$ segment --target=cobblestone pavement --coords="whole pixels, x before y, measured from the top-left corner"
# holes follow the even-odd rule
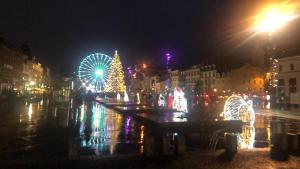
[[[71,161],[64,159],[51,159],[39,161],[34,160],[30,162],[12,161],[1,161],[1,168],[56,168],[82,168],[80,169],[89,168],[121,168],[123,169],[128,168],[133,169],[138,168],[153,169],[157,168],[170,169],[300,169],[300,157],[292,156],[289,157],[288,161],[276,161],[271,159],[269,155],[269,148],[258,148],[260,149],[245,150],[241,150],[230,160],[223,158],[223,150],[219,150],[212,152],[206,152],[198,150],[189,151],[184,155],[177,157],[165,157],[147,158],[139,156],[113,156],[109,158],[102,158],[92,159],[94,158],[86,159],[88,158]]]

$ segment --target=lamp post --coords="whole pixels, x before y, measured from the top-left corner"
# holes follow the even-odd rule
[[[277,61],[277,57],[275,53],[276,48],[272,42],[272,35],[278,30],[286,25],[287,23],[296,18],[296,16],[294,13],[293,9],[293,5],[289,4],[285,4],[278,6],[274,6],[269,9],[268,9],[257,15],[257,20],[254,27],[256,33],[257,32],[265,32],[269,35],[268,36],[267,57],[264,62],[266,68],[268,73],[267,74],[267,81],[268,79],[267,90],[268,91],[271,97],[271,107],[273,107],[275,102],[275,96],[277,84],[276,76],[277,74],[276,69]]]

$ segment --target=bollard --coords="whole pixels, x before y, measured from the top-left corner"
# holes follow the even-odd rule
[[[168,137],[163,137],[162,140],[162,148],[161,146],[162,150],[162,152],[161,150],[162,155],[172,155],[172,152],[170,151],[171,145],[170,147],[171,139]]]
[[[298,134],[288,133],[288,150],[289,154],[296,155],[297,153],[298,148],[299,150],[298,145],[299,147],[299,141],[297,135]]]
[[[231,155],[236,153],[237,151],[238,143],[237,136],[236,134],[226,133],[225,136],[225,152],[227,155]]]
[[[185,145],[185,141],[186,143],[185,138],[186,137],[179,135],[175,137],[175,146],[174,153],[177,155],[181,155],[185,153],[185,148],[186,150]]]
[[[278,121],[272,123],[272,127],[275,127],[272,129],[271,142],[271,147],[270,156],[272,159],[284,161],[288,160],[289,154],[288,150],[289,146],[288,145],[288,141],[287,136],[285,130],[285,126],[283,122]]]
[[[282,125],[281,121],[277,120],[273,120],[272,122],[271,120],[271,144],[274,144],[274,137],[273,139],[274,134],[282,134],[283,132]]]

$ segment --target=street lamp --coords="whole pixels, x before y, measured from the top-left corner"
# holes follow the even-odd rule
[[[255,25],[254,29],[258,32],[267,32],[270,34],[277,30],[281,28],[285,25],[292,20],[296,18],[296,15],[292,12],[294,11],[283,8],[273,8],[273,9],[258,15],[258,20]]]
[[[264,32],[268,33],[269,47],[268,45],[267,52],[267,58],[265,61],[265,65],[267,69],[268,73],[267,72],[268,88],[269,94],[273,96],[272,101],[273,102],[275,102],[275,88],[277,85],[276,75],[277,75],[276,69],[277,61],[278,61],[275,52],[275,48],[272,43],[272,35],[276,31],[283,27],[289,22],[293,20],[297,17],[294,12],[296,8],[296,5],[285,3],[280,5],[267,8],[260,13],[256,16],[256,21],[254,27],[255,32]]]
[[[271,66],[269,70],[271,70],[272,75],[275,75],[273,74],[275,70],[271,69],[274,68],[276,60],[274,54],[275,46],[274,48],[271,42],[272,42],[272,34],[276,31],[283,27],[289,22],[295,19],[297,16],[295,13],[296,5],[284,3],[276,6],[272,6],[268,8],[267,8],[260,13],[256,15],[254,26],[254,31],[258,33],[260,32],[264,32],[268,33],[269,45],[270,45],[268,49],[270,53],[268,66]],[[271,85],[274,86],[275,84]]]
[[[144,62],[142,65],[143,70],[144,69],[148,68],[147,67],[147,66]]]

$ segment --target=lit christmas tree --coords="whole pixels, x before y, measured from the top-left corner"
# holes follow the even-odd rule
[[[126,87],[125,85],[123,67],[120,58],[116,49],[114,56],[112,60],[111,65],[108,71],[108,80],[105,88],[105,92],[124,92],[126,91]]]

